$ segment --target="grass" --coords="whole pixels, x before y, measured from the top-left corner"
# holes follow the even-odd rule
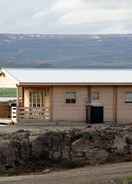
[[[129,177],[125,177],[121,179],[121,184],[132,184],[132,176],[127,176]]]
[[[132,184],[132,176],[129,176],[128,178],[127,176],[126,183],[123,184]]]

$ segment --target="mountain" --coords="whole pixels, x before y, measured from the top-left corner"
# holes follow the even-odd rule
[[[132,35],[54,35],[32,34],[0,34],[0,66],[5,67],[29,67],[62,68],[107,68],[127,68],[132,67]]]

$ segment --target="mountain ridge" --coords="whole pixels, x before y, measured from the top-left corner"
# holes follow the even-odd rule
[[[116,35],[118,34],[110,35],[66,35],[44,34],[0,34],[0,67],[33,67],[42,68],[40,67],[47,68],[132,68],[132,34],[120,35],[122,34]]]

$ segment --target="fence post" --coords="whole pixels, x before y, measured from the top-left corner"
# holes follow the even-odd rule
[[[11,119],[13,123],[17,123],[17,107],[12,106],[11,109]]]

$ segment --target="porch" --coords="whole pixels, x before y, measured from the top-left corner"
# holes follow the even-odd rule
[[[33,86],[18,86],[17,101],[17,121],[20,122],[27,122],[31,121],[31,122],[35,121],[40,122],[47,121],[51,121],[52,119],[51,114],[51,106],[52,92],[51,94],[52,89],[51,87],[47,87],[45,86],[41,87]]]

